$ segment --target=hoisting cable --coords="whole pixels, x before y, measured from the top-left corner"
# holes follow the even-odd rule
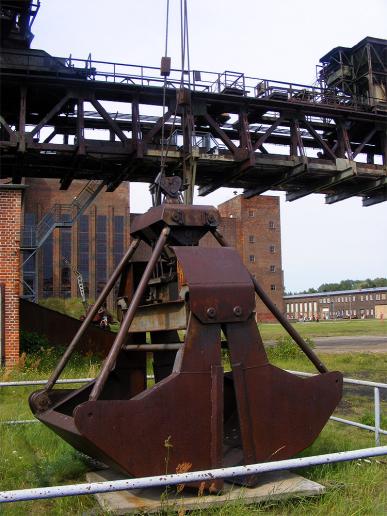
[[[167,80],[168,74],[164,72],[163,93],[163,101],[162,112],[163,122],[161,130],[161,144],[160,167],[160,171],[158,175],[160,179],[164,173],[165,163],[164,149],[165,139],[165,121],[166,95]],[[170,0],[166,0],[166,10],[165,33],[165,43],[164,58],[167,59],[168,53],[168,46],[169,24],[169,14]],[[160,182],[159,180],[155,186],[155,192],[153,196],[153,203],[154,205],[158,204],[159,200],[160,192]]]
[[[180,36],[181,42],[181,72],[180,87],[183,88],[185,82],[184,78],[186,57],[187,57],[188,74],[189,76],[188,80],[189,88],[191,83],[190,78],[190,64],[189,47],[188,24],[188,15],[187,0],[180,0],[180,28],[181,32]],[[170,131],[168,137],[166,144],[165,141],[165,119],[163,122],[161,132],[161,146],[160,167],[160,171],[157,176],[157,184],[152,186],[155,187],[154,204],[157,204],[160,200],[160,183],[162,178],[165,173],[166,161],[171,140],[176,125],[177,111],[177,103],[176,106]],[[166,15],[165,38],[165,58],[167,58],[168,48],[169,22],[169,13],[170,1],[166,0]],[[162,115],[164,120],[166,109],[166,100],[167,78],[169,74],[164,74],[163,93],[163,100]]]

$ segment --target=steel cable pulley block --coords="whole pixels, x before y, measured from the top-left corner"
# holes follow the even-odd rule
[[[285,320],[246,269],[235,249],[228,246],[217,230],[219,215],[215,208],[207,206],[190,206],[168,202],[152,208],[134,221],[132,232],[135,244],[113,274],[114,279],[121,275],[118,305],[122,320],[120,330],[96,380],[77,390],[52,390],[55,382],[90,320],[85,320],[72,344],[45,389],[31,395],[30,404],[35,416],[76,448],[120,471],[139,477],[186,470],[196,470],[285,459],[308,447],[317,437],[341,399],[342,374],[328,371],[293,328],[292,335],[322,374],[305,380],[269,364],[255,318],[255,292],[259,295],[286,327]],[[145,346],[147,332],[150,336],[155,384],[147,389],[147,355]],[[202,237],[211,232],[224,247],[203,247],[198,245]],[[222,332],[229,352],[231,371],[225,373],[222,364]],[[209,482],[205,486],[212,491],[221,489],[223,481]],[[103,302],[113,285],[111,280],[95,306]],[[256,478],[238,479],[248,485],[256,483]],[[140,241],[142,252],[136,257],[135,249]],[[180,340],[181,330],[185,330],[185,338]],[[143,344],[137,351],[134,344]]]

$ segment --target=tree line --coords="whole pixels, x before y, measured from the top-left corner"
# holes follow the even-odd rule
[[[343,280],[338,283],[324,283],[317,288],[310,288],[307,290],[296,292],[287,292],[286,295],[299,294],[309,294],[325,292],[337,291],[352,290],[383,287],[387,286],[387,278],[378,278],[372,279],[368,278],[364,280],[350,280],[352,279]]]

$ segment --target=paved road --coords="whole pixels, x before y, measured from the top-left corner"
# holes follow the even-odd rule
[[[312,339],[316,345],[316,350],[323,352],[337,353],[352,352],[364,352],[383,353],[387,353],[387,335],[385,336],[353,336],[331,337],[316,337]]]

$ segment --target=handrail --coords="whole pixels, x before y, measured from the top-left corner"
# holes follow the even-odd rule
[[[353,109],[366,109],[374,102],[383,102],[382,98],[368,97],[369,104],[362,103],[357,99],[343,93],[338,93],[334,91],[320,86],[300,84],[248,76],[242,73],[228,70],[221,73],[204,70],[184,71],[183,78],[184,85],[196,91],[215,93],[222,93],[225,87],[239,89],[242,96],[252,96],[257,97],[257,89],[260,84],[264,84],[266,91],[282,88],[287,92],[289,101],[322,104],[332,104],[336,106],[346,107],[350,104]],[[84,70],[89,73],[82,79],[111,81],[115,84],[121,78],[123,82],[127,81],[143,86],[145,81],[149,87],[154,82],[161,88],[164,84],[164,80],[160,75],[159,67],[154,66],[96,60],[90,58],[84,59],[71,57],[59,57],[46,54],[28,54],[24,52],[8,52],[9,55],[17,55],[26,57],[28,63],[35,59],[44,58],[52,60],[52,65],[56,62],[62,66],[57,71],[59,73],[64,70],[78,72]],[[182,70],[177,68],[172,68],[166,86],[173,88],[179,87],[181,82]],[[308,98],[296,98],[300,91],[311,94]],[[6,55],[8,51],[4,50],[1,55]]]

